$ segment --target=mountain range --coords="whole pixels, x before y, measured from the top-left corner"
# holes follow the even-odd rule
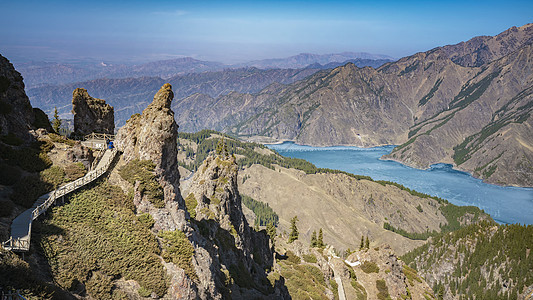
[[[357,65],[367,65],[375,67],[393,60],[393,57],[360,52],[344,52],[336,54],[301,54],[285,58],[258,60],[245,63],[229,65],[219,62],[198,60],[191,57],[185,57],[130,65],[122,64],[114,64],[102,62],[65,63],[51,62],[23,62],[13,64],[22,75],[27,88],[31,88],[50,85],[57,85],[92,80],[100,78],[158,77],[165,79],[179,75],[212,71],[222,71],[226,69],[235,69],[253,67],[261,69],[301,69],[313,64],[315,69],[318,64],[320,68],[331,68],[336,67],[349,61],[353,61]]]
[[[169,81],[176,89],[176,98],[183,99],[196,93],[200,93],[215,97],[233,92],[248,93],[257,93],[272,83],[288,84],[301,80],[321,70],[331,69],[350,62],[360,66],[368,66],[377,67],[389,61],[385,59],[357,59],[340,62],[331,62],[324,65],[317,63],[298,69],[261,69],[254,67],[246,67],[234,69],[226,69],[218,71],[193,72],[182,75],[177,75],[164,79],[160,77],[151,76],[120,78],[100,78],[88,81],[25,88],[32,104],[42,109],[51,115],[56,107],[62,116],[70,114],[70,108],[73,90],[77,88],[85,88],[94,96],[106,100],[118,109],[115,117],[118,125],[122,125],[132,114],[140,112],[147,103],[150,95],[156,92],[162,84]],[[164,71],[159,67],[150,68],[145,66],[140,74],[153,74]],[[173,68],[168,66],[163,70],[169,70]]]
[[[177,120],[183,131],[194,131],[205,128],[220,130],[239,136],[265,136],[275,140],[292,140],[302,144],[319,145],[352,145],[368,147],[386,144],[400,145],[387,157],[418,168],[426,168],[437,162],[449,163],[489,182],[504,185],[533,186],[533,121],[530,117],[533,107],[533,88],[532,57],[533,23],[519,27],[513,27],[496,36],[477,37],[461,44],[440,47],[385,64],[376,69],[369,67],[360,68],[350,63],[327,72],[320,72],[287,86],[271,85],[256,94],[232,93],[214,98],[208,95],[196,94],[173,104]]]

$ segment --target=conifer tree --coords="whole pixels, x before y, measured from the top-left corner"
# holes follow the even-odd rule
[[[298,239],[299,233],[297,228],[296,223],[298,220],[297,216],[294,216],[291,220],[291,231],[289,235],[289,239],[288,242],[291,243],[296,240]]]
[[[366,236],[365,247],[367,249],[369,249],[369,240],[368,235]]]
[[[316,247],[323,248],[325,245],[323,241],[323,233],[322,228],[320,228],[318,236],[317,245],[318,246]]]
[[[276,229],[275,225],[271,222],[269,222],[266,227],[266,230],[268,235],[272,241],[273,246],[274,245],[275,239],[277,232],[276,234]]]
[[[311,247],[317,247],[317,242],[316,231],[313,231],[312,235],[311,236]]]
[[[54,113],[54,117],[52,126],[54,130],[57,134],[59,134],[59,130],[62,123],[62,121],[59,117],[57,109],[57,107],[55,107]]]
[[[362,234],[360,245],[360,250],[362,250],[363,249],[365,244],[364,241],[364,237]]]

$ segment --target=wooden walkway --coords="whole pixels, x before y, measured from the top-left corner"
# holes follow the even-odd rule
[[[64,196],[94,181],[107,172],[117,153],[117,149],[107,149],[102,157],[94,169],[88,172],[85,176],[64,185],[53,191],[39,197],[32,207],[22,213],[14,219],[11,225],[11,236],[9,240],[2,243],[2,247],[7,250],[23,252],[29,251],[31,234],[31,229],[32,221],[41,215],[59,199]]]

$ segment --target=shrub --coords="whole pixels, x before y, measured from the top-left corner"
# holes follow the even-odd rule
[[[151,202],[156,207],[160,208],[165,207],[163,190],[161,186],[157,181],[153,172],[155,165],[153,162],[146,160],[141,161],[136,159],[131,161],[122,168],[119,172],[120,176],[134,186],[137,181],[141,182],[139,187],[141,194],[146,196],[147,200]]]
[[[65,180],[65,173],[63,169],[61,167],[57,166],[53,166],[49,168],[40,172],[40,177],[42,181],[46,183],[48,187],[52,188],[56,188],[60,186]]]
[[[292,251],[288,250],[286,251],[287,261],[293,264],[300,264],[301,260],[300,257],[293,253]]]
[[[167,262],[171,262],[184,270],[187,276],[193,280],[197,281],[198,277],[194,268],[192,264],[192,257],[194,253],[194,248],[192,244],[188,239],[186,235],[182,231],[176,230],[174,231],[161,231],[158,236],[163,239],[163,251],[162,255],[163,259]]]
[[[66,137],[55,133],[51,133],[48,135],[51,141],[53,142],[66,144],[70,146],[74,146],[76,143],[76,141],[74,140],[69,139]]]
[[[43,170],[52,165],[52,163],[45,152],[40,151],[39,147],[23,147],[15,148],[8,146],[0,145],[0,157],[6,160],[7,163],[18,166],[25,170],[29,172],[38,172]]]
[[[96,299],[109,299],[112,292],[113,283],[112,282],[112,277],[108,276],[100,271],[92,272],[91,278],[86,282],[85,286],[88,293],[90,295]]]
[[[54,279],[61,287],[68,289],[75,289],[78,282],[86,285],[96,271],[112,278],[123,278],[127,280],[135,280],[144,288],[152,291],[159,296],[163,296],[167,292],[168,280],[166,273],[159,257],[160,251],[157,240],[144,223],[138,221],[138,218],[129,207],[123,206],[127,201],[121,189],[104,182],[92,188],[77,192],[69,196],[67,204],[53,208],[47,219],[43,220],[35,229],[41,238],[41,245],[50,265]]]
[[[138,216],[138,220],[148,228],[151,228],[155,223],[155,222],[152,216],[148,213],[145,213]]]
[[[315,255],[311,254],[304,254],[303,257],[304,261],[310,263],[316,263],[317,261],[317,259]]]
[[[14,203],[22,206],[28,208],[32,207],[37,198],[51,190],[51,186],[48,184],[42,181],[40,176],[34,174],[24,177],[16,183],[13,187],[13,191],[10,197]]]
[[[144,297],[150,297],[152,292],[152,291],[141,286],[138,290],[138,292],[139,296]]]
[[[385,280],[381,279],[377,279],[379,280],[376,280],[376,287],[378,291],[378,293],[377,298],[380,300],[385,300],[390,299],[390,294],[389,296],[388,288],[386,284]]]
[[[196,208],[198,204],[198,203],[193,193],[190,193],[185,199],[185,203],[187,210],[189,213],[191,218],[196,218]]]
[[[361,269],[366,273],[377,273],[379,272],[379,268],[375,262],[367,261],[365,261],[365,262],[361,264]]]
[[[82,177],[87,173],[87,170],[84,165],[80,162],[75,162],[77,163],[72,163],[66,166],[64,170],[65,173],[65,177],[67,181],[73,181]]]

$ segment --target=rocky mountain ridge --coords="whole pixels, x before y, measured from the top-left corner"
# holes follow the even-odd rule
[[[367,147],[386,144],[402,144],[388,157],[412,166],[425,168],[436,162],[451,163],[489,182],[507,185],[532,186],[533,150],[529,133],[531,109],[529,91],[531,87],[531,44],[533,23],[518,28],[514,27],[494,37],[475,38],[460,45],[446,46],[423,52],[384,65],[377,69],[357,67],[350,63],[326,73],[318,73],[305,80],[281,87],[269,87],[254,95],[235,93],[213,99],[198,94],[177,102],[178,119],[184,128],[210,128],[244,136],[266,136],[279,140],[293,140],[300,143],[314,145],[353,145]],[[512,162],[494,153],[494,145],[500,145],[509,150],[509,156],[521,158]],[[473,135],[484,137],[474,148],[468,145],[460,145],[467,139],[474,139]],[[201,114],[193,114],[185,109],[192,103]],[[512,114],[499,124],[493,114],[503,115]],[[503,132],[510,134],[510,138],[496,138]],[[515,109],[510,111],[507,103],[515,103]],[[486,151],[490,160],[482,155]]]

